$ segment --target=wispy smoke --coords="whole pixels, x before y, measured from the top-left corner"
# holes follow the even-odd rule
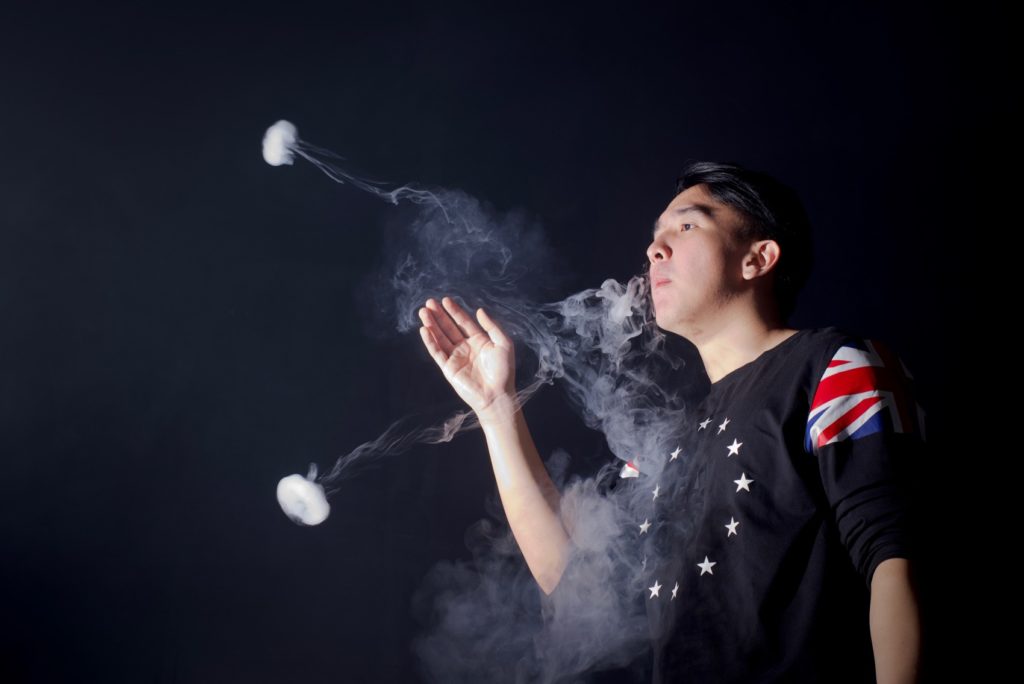
[[[293,125],[278,121],[264,138],[264,158],[273,165],[288,164],[295,153],[310,161],[332,178],[393,202],[410,201],[414,210],[399,227],[402,239],[388,241],[393,249],[366,289],[379,294],[374,309],[398,334],[419,328],[418,310],[429,297],[451,296],[470,312],[482,305],[516,343],[520,407],[545,383],[559,386],[587,426],[600,430],[619,461],[606,464],[595,476],[567,478],[569,454],[557,449],[545,464],[562,493],[561,517],[573,543],[569,565],[554,593],[545,597],[527,569],[496,498],[489,501],[493,519],[480,520],[468,536],[473,562],[440,564],[430,572],[417,596],[414,610],[426,629],[414,644],[426,677],[437,682],[569,682],[590,671],[629,664],[641,656],[650,639],[640,574],[646,563],[658,562],[650,535],[639,536],[636,511],[649,510],[648,482],[655,482],[686,422],[683,387],[667,390],[666,377],[680,368],[680,358],[666,349],[666,336],[654,325],[645,268],[625,284],[612,280],[554,302],[534,299],[559,269],[540,229],[519,213],[501,214],[463,192],[402,187],[384,191],[382,183],[358,178],[338,166],[341,157],[301,141]],[[290,487],[291,498],[281,504],[294,520],[296,508],[325,514],[325,501],[296,501],[297,492],[325,498],[368,462],[406,450],[415,444],[448,442],[460,431],[480,427],[468,408],[431,427],[413,426],[408,418],[395,422],[383,434],[343,455],[325,475],[305,478],[316,488]],[[640,468],[641,476],[631,481],[619,478],[620,467],[629,460]]]

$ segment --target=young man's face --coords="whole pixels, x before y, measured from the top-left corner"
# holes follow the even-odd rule
[[[742,214],[714,199],[702,184],[684,190],[674,198],[657,220],[652,242],[647,250],[650,267],[650,287],[658,327],[687,337],[700,332],[742,286],[741,263],[744,250],[737,245],[734,237],[742,221]]]

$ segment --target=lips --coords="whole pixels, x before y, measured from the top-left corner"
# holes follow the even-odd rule
[[[648,274],[650,285],[652,290],[672,281],[657,268],[651,268]]]

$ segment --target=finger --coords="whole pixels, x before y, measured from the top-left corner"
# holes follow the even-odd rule
[[[424,344],[431,356],[442,370],[446,364],[448,356],[440,349],[431,332],[425,327],[420,327],[419,330]]]
[[[459,328],[447,311],[445,311],[437,301],[431,298],[427,300],[426,305],[436,324],[452,346],[456,346],[466,338],[464,331]]]
[[[438,322],[438,318],[448,316],[443,312],[437,313],[425,307],[421,307],[419,311],[419,316],[424,326],[431,335],[434,342],[438,348],[446,357],[450,355],[454,349],[455,345],[449,338],[440,326]],[[453,323],[448,323],[454,327]]]
[[[461,333],[449,317],[434,300],[428,300],[427,305],[419,310],[420,319],[432,333],[443,351],[450,352],[461,340]],[[454,339],[449,335],[455,335]]]
[[[489,315],[482,307],[477,310],[477,317],[481,325],[491,338],[494,343],[505,348],[512,348],[512,342],[500,327]]]
[[[470,337],[477,334],[483,333],[482,328],[450,297],[445,297],[441,300],[446,309],[452,316],[465,333],[466,337]]]

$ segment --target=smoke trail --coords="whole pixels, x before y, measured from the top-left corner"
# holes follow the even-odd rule
[[[449,295],[469,311],[484,307],[513,340],[517,349],[518,407],[545,384],[558,384],[587,426],[601,431],[620,462],[607,463],[595,477],[564,480],[569,454],[557,450],[546,464],[562,493],[561,516],[572,541],[571,561],[555,593],[544,597],[527,570],[507,524],[483,520],[470,531],[471,564],[440,564],[429,574],[416,600],[416,613],[429,628],[415,643],[426,676],[436,681],[570,681],[581,673],[633,662],[649,639],[640,573],[646,562],[654,562],[655,546],[637,541],[634,511],[645,510],[651,494],[643,487],[656,479],[687,420],[681,388],[667,391],[666,377],[681,366],[678,357],[666,350],[666,338],[653,323],[646,268],[623,284],[613,279],[558,301],[540,303],[530,297],[540,290],[539,275],[560,271],[540,229],[518,213],[501,214],[459,190],[382,189],[382,183],[358,178],[336,165],[343,158],[299,140],[292,125],[279,121],[264,138],[264,159],[275,165],[291,163],[291,153],[301,155],[338,182],[347,183],[397,205],[401,199],[415,205],[415,213],[401,225],[402,237],[388,243],[398,247],[365,286],[377,296],[375,310],[400,334],[420,327],[416,312],[428,298]],[[473,412],[466,409],[433,426],[412,426],[410,419],[397,420],[378,437],[353,449],[316,481],[319,502],[287,502],[321,514],[329,495],[367,463],[407,450],[415,444],[447,442],[461,431],[480,427]],[[628,461],[638,464],[643,475],[632,482],[618,478],[621,465]],[[504,521],[497,498],[488,502],[495,520]],[[291,487],[289,492],[307,492],[309,488]]]
[[[331,151],[318,147],[300,139],[295,126],[286,120],[281,120],[268,128],[263,140],[263,155],[268,164],[275,166],[292,165],[295,153],[310,162],[332,179],[341,184],[350,184],[393,204],[403,200],[419,204],[429,203],[444,211],[442,204],[433,193],[408,186],[402,186],[389,191],[382,190],[383,182],[357,177],[334,163],[345,162],[345,158]]]

